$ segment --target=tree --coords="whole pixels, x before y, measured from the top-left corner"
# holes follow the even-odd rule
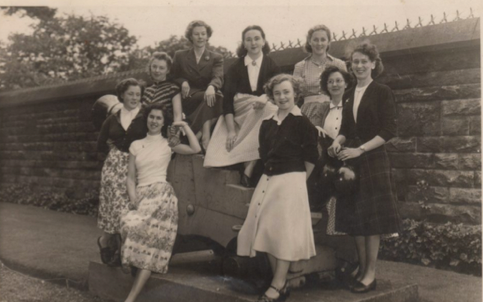
[[[27,16],[31,18],[36,19],[43,20],[52,19],[56,13],[57,9],[54,9],[46,7],[5,7],[1,6],[0,9],[1,10],[7,15],[13,15],[17,13],[19,13],[21,18],[22,17]]]
[[[133,49],[137,41],[135,37],[130,35],[127,29],[118,24],[110,22],[108,18],[103,16],[96,16],[84,17],[71,14],[63,17],[55,17],[55,10],[30,10],[22,7],[25,15],[39,19],[38,23],[32,25],[34,31],[31,35],[21,34],[14,34],[9,36],[9,43],[5,46],[0,45],[0,90],[7,90],[62,82],[85,78],[122,70],[129,62],[129,54]],[[5,14],[10,14],[18,13],[19,9],[1,7]]]

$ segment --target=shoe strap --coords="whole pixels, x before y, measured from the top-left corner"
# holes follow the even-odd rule
[[[270,288],[272,288],[280,294],[281,294],[281,289],[279,289],[272,285],[270,285]]]

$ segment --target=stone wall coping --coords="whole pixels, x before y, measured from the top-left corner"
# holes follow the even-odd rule
[[[354,46],[365,40],[370,40],[373,44],[377,45],[382,57],[399,56],[411,53],[433,51],[448,49],[457,49],[467,47],[480,47],[480,17],[463,20],[379,34],[332,42],[330,53],[336,57],[346,58]],[[121,78],[134,77],[150,82],[144,68],[119,73],[115,73],[59,84],[22,89],[0,93],[0,108],[65,100],[65,101],[113,93],[116,84]],[[284,71],[291,70],[293,65],[307,56],[301,47],[285,49],[271,53],[270,55]],[[225,71],[236,58],[225,59]]]

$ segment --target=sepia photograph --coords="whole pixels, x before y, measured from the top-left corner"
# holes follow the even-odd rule
[[[158,0],[120,1],[0,0],[0,302],[225,302],[482,302],[481,74],[481,1],[418,0],[245,0]]]

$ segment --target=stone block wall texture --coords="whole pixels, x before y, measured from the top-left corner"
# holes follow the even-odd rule
[[[448,221],[467,224],[481,224],[481,63],[479,18],[465,20],[348,40],[332,42],[331,54],[344,59],[354,45],[367,39],[378,46],[385,68],[384,74],[377,80],[390,86],[396,95],[398,116],[398,137],[387,143],[401,214],[406,217],[444,223]],[[44,87],[14,91],[0,94],[0,188],[14,184],[33,187],[37,190],[63,192],[70,197],[82,197],[86,192],[98,191],[102,159],[96,152],[97,132],[91,121],[91,107],[97,98],[106,94],[113,94],[115,85],[120,79],[131,77],[148,79],[143,70],[135,70],[127,72],[83,80],[56,86]],[[306,55],[301,48],[291,48],[270,54],[285,72],[291,72],[295,63],[303,59]],[[225,70],[233,60],[227,59],[225,65]]]

